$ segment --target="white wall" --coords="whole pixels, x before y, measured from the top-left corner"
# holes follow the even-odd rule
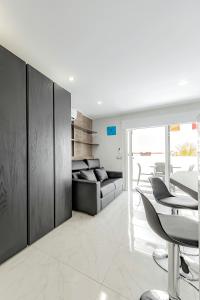
[[[190,103],[179,105],[175,105],[163,108],[160,108],[142,111],[132,114],[123,116],[122,119],[123,119],[122,124],[122,128],[126,129],[131,128],[149,127],[153,126],[166,125],[172,124],[180,122],[184,123],[185,122],[196,121],[197,117],[200,113],[200,101],[198,102]]]
[[[125,135],[127,129],[142,127],[155,126],[171,124],[178,122],[185,122],[196,121],[197,117],[200,113],[200,101],[198,102],[192,103],[175,106],[154,109],[133,113],[128,115],[118,116],[110,118],[105,118],[93,120],[93,127],[99,134],[95,137],[95,141],[101,145],[94,147],[94,155],[96,158],[100,158],[102,165],[108,170],[120,170],[125,171],[126,161],[126,144]],[[110,125],[117,125],[117,136],[106,136],[106,127]],[[122,148],[122,160],[116,159],[118,147]]]
[[[93,130],[97,131],[98,135],[92,139],[96,142],[99,143],[99,146],[94,146],[94,151],[93,151],[95,159],[96,158],[100,158],[101,164],[103,166],[108,170],[114,171],[117,170],[122,170],[122,160],[118,159],[117,160],[118,148],[122,149],[122,140],[121,119],[119,118],[109,118],[107,119],[102,119],[94,120],[93,123]],[[117,135],[115,136],[107,136],[106,131],[107,126],[111,126],[114,125],[117,127]]]

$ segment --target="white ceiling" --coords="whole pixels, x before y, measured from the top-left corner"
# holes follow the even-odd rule
[[[150,107],[194,100],[200,98],[200,0],[195,0],[95,0],[0,0],[0,36],[1,44],[9,49],[70,91],[72,95],[72,106],[94,118],[108,115],[121,114]],[[74,82],[69,82],[68,76],[74,76]],[[97,101],[103,101],[103,105],[97,105]],[[179,85],[182,81],[186,81],[184,85]]]

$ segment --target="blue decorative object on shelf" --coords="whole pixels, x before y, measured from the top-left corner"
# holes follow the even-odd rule
[[[107,136],[115,136],[117,133],[116,126],[108,126],[107,129]]]

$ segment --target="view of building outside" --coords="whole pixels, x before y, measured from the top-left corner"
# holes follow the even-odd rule
[[[155,167],[158,162],[164,165],[165,161],[165,127],[156,127],[152,128],[147,128],[137,129],[133,130],[132,146],[133,168],[133,187],[144,182],[148,182],[148,177],[155,173]]]
[[[187,171],[197,170],[197,127],[196,123],[187,123],[185,124],[181,124],[171,125],[170,128],[170,151],[171,155],[170,159],[171,163],[174,168],[176,167],[180,169],[182,172],[182,170]],[[176,172],[175,168],[173,171]]]
[[[165,179],[165,126],[157,127],[137,129],[133,129],[132,134],[132,160],[133,172],[132,176],[133,188],[137,185],[143,186],[148,185],[148,177],[153,175]],[[185,176],[185,173],[190,172],[190,177],[196,178],[197,174],[197,123],[186,123],[184,124],[173,124],[169,126],[170,142],[170,175],[176,174],[180,177],[180,181],[182,175]]]

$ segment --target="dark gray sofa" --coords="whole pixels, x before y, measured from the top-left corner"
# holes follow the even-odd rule
[[[122,172],[107,171],[108,179],[102,182],[98,181],[97,182],[93,181],[89,181],[84,179],[79,179],[80,170],[86,170],[100,168],[100,163],[99,159],[90,159],[86,160],[72,160],[72,197],[73,209],[79,211],[84,212],[90,215],[96,215],[118,196],[123,190],[123,179]]]

